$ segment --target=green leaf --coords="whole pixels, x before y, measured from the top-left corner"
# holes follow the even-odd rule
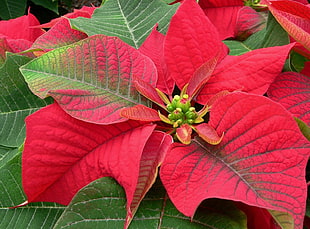
[[[9,53],[7,55],[6,61],[0,69],[0,89],[1,93],[0,98],[0,145],[11,147],[19,147],[23,143],[25,135],[24,126],[24,118],[38,109],[47,105],[49,101],[45,101],[38,98],[30,91],[24,79],[19,70],[20,66],[28,62],[29,62],[30,58]]]
[[[166,33],[171,17],[175,12],[179,4],[172,5],[170,6],[160,0],[107,0],[100,8],[96,9],[91,19],[81,17],[74,19],[69,19],[74,27],[88,34],[89,36],[97,34],[104,34],[110,36],[117,36],[125,42],[134,47],[137,48],[142,44],[157,22],[159,25],[159,32]]]
[[[0,16],[3,20],[7,20],[19,17],[24,15],[26,8],[26,4],[27,0],[3,0],[0,5]]]
[[[34,204],[23,207],[12,209],[0,208],[0,216],[1,220],[0,224],[0,228],[6,228],[11,229],[15,228],[28,229],[51,229],[56,222],[59,217],[62,213],[64,209],[64,207],[55,204],[43,203],[38,203]]]
[[[295,117],[294,118],[298,125],[303,135],[310,141],[310,128],[306,123],[299,119]]]
[[[61,106],[67,113],[76,118],[84,121],[101,124],[109,124],[124,121],[119,115],[119,110],[125,107],[129,107],[141,103],[145,105],[149,105],[145,98],[138,93],[133,84],[133,76],[137,77],[155,86],[157,79],[157,74],[155,65],[149,58],[143,55],[137,50],[115,37],[110,37],[103,35],[95,35],[76,43],[53,50],[21,67],[20,69],[33,93],[42,98],[52,96]]]
[[[279,46],[289,44],[289,38],[287,33],[278,23],[272,15],[273,14],[269,14],[268,16],[267,25],[264,29],[250,36],[246,41],[242,42],[233,40],[228,40],[223,42],[230,48],[230,55],[241,55],[247,52],[255,49],[264,48],[275,46]]]
[[[11,148],[5,147],[0,145],[0,203],[0,208],[8,207],[12,207],[24,202],[26,198],[22,189],[21,184],[21,152],[16,148]]]
[[[239,229],[246,229],[246,218],[244,214],[236,208],[233,202],[216,199],[212,199],[204,201],[197,211],[196,215],[192,220],[179,212],[168,198],[162,185],[157,181],[141,203],[139,208],[129,228],[146,228],[150,229],[161,228],[188,228]],[[66,209],[55,225],[54,229],[63,228],[122,228],[126,217],[126,198],[123,189],[111,178],[106,177],[97,180],[86,186],[78,192],[70,204]]]
[[[39,5],[56,13],[56,14],[60,13],[58,11],[58,1],[50,0],[31,0],[34,4]]]
[[[44,228],[48,229],[52,227],[63,211],[65,207],[52,203],[37,203],[14,209],[9,209],[9,207],[13,207],[26,201],[26,197],[21,186],[21,151],[16,148],[11,148],[0,145],[0,219],[1,217],[0,228],[11,228],[34,229]]]

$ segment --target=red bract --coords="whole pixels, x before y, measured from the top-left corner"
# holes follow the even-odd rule
[[[12,52],[17,53],[25,50],[29,48],[36,39],[43,34],[44,34],[44,30],[37,28],[33,28],[33,26],[39,25],[39,21],[37,20],[35,16],[30,13],[29,14],[15,19],[11,19],[7,21],[0,21],[0,54],[3,61],[5,58],[5,52]]]
[[[243,5],[243,1],[199,1],[200,5],[210,20],[216,27],[220,35],[220,39],[224,40],[228,38],[236,38],[240,40],[244,40],[245,39],[252,34],[262,29],[265,21],[264,17],[251,8]]]
[[[270,11],[281,25],[288,33],[291,36],[297,41],[301,43],[306,49],[310,50],[310,29],[309,25],[310,21],[310,7],[304,4],[294,1],[288,1],[290,0],[282,1],[266,1],[264,2],[267,4]]]
[[[300,73],[292,72],[287,72],[281,73],[270,87],[267,93],[270,98],[277,102],[281,104],[289,111],[295,116],[303,121],[308,125],[310,125],[310,100],[309,102],[310,94],[310,73],[309,69],[305,70]],[[310,65],[309,61],[307,65]]]
[[[175,81],[178,88],[183,88],[199,67],[207,61],[215,57],[217,58],[217,64],[211,77],[199,94],[196,100],[199,103],[204,104],[215,94],[224,90],[231,90],[229,91],[239,90],[262,95],[266,92],[269,86],[281,71],[288,54],[293,45],[279,46],[256,50],[251,51],[243,55],[237,56],[227,56],[227,47],[222,43],[220,38],[216,29],[198,6],[191,1],[185,1],[180,7],[177,14],[172,18],[170,26],[166,36],[165,45],[164,49],[168,72]],[[195,17],[190,16],[194,13]]]

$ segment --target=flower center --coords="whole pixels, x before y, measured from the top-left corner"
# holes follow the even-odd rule
[[[172,124],[175,128],[180,126],[183,124],[193,124],[198,116],[198,114],[195,109],[195,107],[192,107],[190,102],[189,97],[186,93],[182,97],[178,95],[175,95],[171,102],[171,103],[166,106],[168,113],[169,111],[168,118]]]

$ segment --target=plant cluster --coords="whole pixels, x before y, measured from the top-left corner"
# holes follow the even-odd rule
[[[220,0],[185,0],[181,1],[155,0],[107,0],[99,7],[85,7],[41,25],[32,13],[18,18],[0,22],[0,88],[2,92],[0,99],[0,168],[1,183],[0,214],[4,218],[0,225],[7,229],[18,225],[27,228],[209,228],[302,228],[309,225],[307,206],[307,164],[310,151],[310,61],[310,6],[306,0]]]

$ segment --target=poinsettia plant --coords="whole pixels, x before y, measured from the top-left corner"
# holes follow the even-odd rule
[[[235,228],[303,228],[306,217],[307,189],[306,168],[310,151],[309,134],[309,63],[307,57],[309,32],[306,25],[310,9],[304,1],[221,1],[209,0],[159,1],[136,1],[108,0],[98,8],[86,8],[36,28],[50,28],[39,36],[28,49],[19,54],[7,53],[2,67],[4,96],[1,100],[1,128],[0,149],[4,156],[4,170],[15,176],[5,176],[6,185],[19,191],[4,204],[13,207],[9,212],[35,208],[61,209],[47,215],[43,226],[56,228],[69,227],[145,228],[147,223],[150,228],[180,227]],[[297,53],[296,43],[290,41],[289,35],[306,51]],[[13,169],[12,164],[17,163],[21,156],[21,170]],[[294,10],[286,7],[284,3],[294,4]],[[53,205],[44,202],[58,203]]]

